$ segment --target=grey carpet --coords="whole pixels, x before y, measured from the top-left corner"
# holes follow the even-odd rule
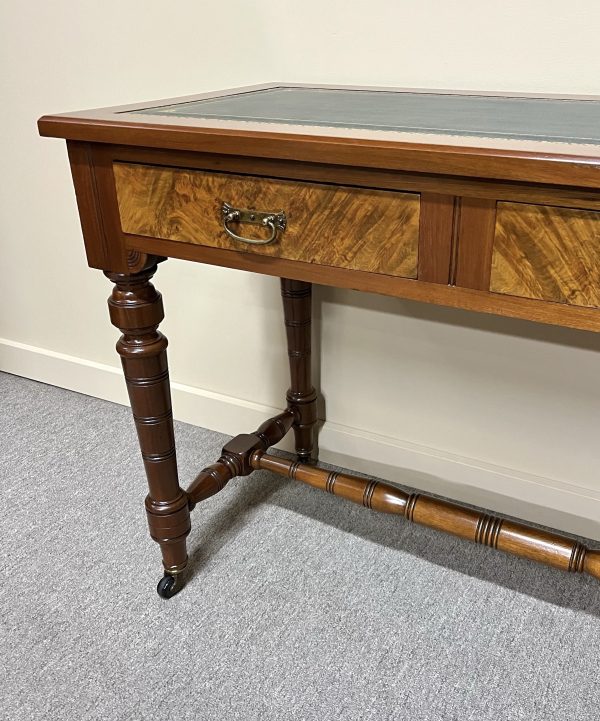
[[[3,519],[2,558],[6,573],[2,587],[2,718],[16,720],[180,721],[326,720],[594,721],[600,718],[600,584],[592,579],[549,569],[363,509],[315,490],[262,473],[237,481],[194,511],[190,543],[193,574],[181,595],[164,602],[153,591],[160,574],[157,547],[148,539],[142,505],[145,483],[128,408],[0,373]],[[214,461],[225,437],[199,428],[176,424],[182,479],[186,484],[205,463]]]

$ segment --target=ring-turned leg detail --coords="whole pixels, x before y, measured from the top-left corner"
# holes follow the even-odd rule
[[[182,587],[182,574],[187,562],[186,538],[190,530],[189,498],[179,485],[175,446],[166,350],[168,341],[157,329],[164,316],[161,296],[149,281],[157,269],[155,265],[134,274],[105,273],[116,285],[108,301],[111,321],[123,334],[116,346],[121,359],[150,491],[145,502],[151,537],[161,546],[165,577],[159,584],[158,594],[168,599]]]
[[[314,430],[317,419],[316,399],[317,395],[311,381],[311,339],[312,287],[311,283],[281,278],[281,288],[290,368],[291,384],[286,396],[288,407],[294,411],[295,419],[293,427],[296,452],[301,462],[309,462],[312,456],[314,443]]]

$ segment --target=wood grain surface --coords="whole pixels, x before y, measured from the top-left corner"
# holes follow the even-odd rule
[[[600,307],[600,213],[596,211],[568,209],[549,206],[499,202],[497,209],[497,217],[492,259],[490,290],[497,293],[587,307]]]
[[[397,170],[336,164],[327,165],[322,162],[282,160],[275,156],[255,157],[246,157],[239,155],[221,155],[210,152],[190,152],[169,150],[164,148],[146,148],[97,144],[91,147],[106,160],[110,157],[112,162],[122,162],[201,170],[290,179],[301,181],[346,185],[421,193],[422,212],[425,193],[429,193],[471,198],[486,198],[496,201],[518,202],[600,210],[600,190],[596,181],[596,189],[536,184],[529,182],[515,182],[487,180],[473,175],[451,176],[444,174],[435,175],[410,172],[406,169]]]
[[[456,286],[488,291],[490,282],[491,261],[496,213],[496,202],[490,199],[462,197],[460,201],[456,262],[456,266],[454,270],[454,281]]]
[[[377,511],[402,516],[410,521],[452,534],[471,541],[571,572],[587,573],[600,580],[600,551],[589,549],[576,540],[551,532],[486,514],[480,511],[419,493],[408,493],[390,484],[306,465],[268,454],[259,450],[251,454],[250,462],[251,468],[268,470],[284,477],[298,481]]]
[[[426,192],[421,194],[419,265],[418,276],[419,280],[447,285],[451,283],[451,274],[452,258],[455,240],[454,221],[457,204],[457,199],[452,195]]]
[[[114,163],[114,170],[122,228],[127,233],[219,248],[242,250],[261,255],[411,278],[417,277],[420,199],[418,194],[234,175],[120,163]],[[224,201],[236,207],[271,212],[285,211],[289,223],[273,244],[261,246],[251,246],[231,239],[223,229],[221,210]],[[233,228],[237,234],[253,238],[265,237],[265,231],[258,226],[239,224]]]

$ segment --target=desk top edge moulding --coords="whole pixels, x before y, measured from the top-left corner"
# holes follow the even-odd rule
[[[600,161],[600,96],[536,95],[331,86],[274,83],[141,103],[45,116],[38,121],[41,135],[79,140],[153,146],[157,144],[156,131],[168,129],[158,144],[162,147],[182,150],[238,152],[243,141],[244,151],[253,154],[259,138],[279,140],[281,157],[303,161],[346,162],[343,155],[335,156],[335,146],[351,145],[362,153],[352,157],[353,163],[393,168],[404,159],[403,170],[430,171],[423,154],[433,163],[435,155],[442,155],[449,164],[442,165],[440,172],[453,173],[452,156],[462,153],[481,160],[482,177],[514,179],[520,165],[515,161],[536,160],[542,163],[561,160],[555,171],[558,182],[563,168],[568,172],[577,164],[597,166]],[[513,159],[514,163],[486,169],[482,159],[491,157]],[[309,146],[317,144],[319,153],[327,146],[331,155],[314,155]],[[597,173],[587,176],[590,187],[597,187]],[[586,175],[571,180],[586,183]],[[553,177],[546,175],[539,182],[550,182]],[[222,140],[214,147],[216,136]]]
[[[600,575],[600,554],[564,537],[358,477],[325,472],[306,463],[313,457],[317,397],[310,378],[311,285],[315,283],[600,332],[600,97],[391,88],[344,87],[273,83],[185,97],[42,117],[38,122],[40,135],[66,139],[89,266],[103,271],[115,285],[109,304],[111,321],[123,334],[118,344],[150,489],[146,506],[151,535],[160,545],[165,573],[157,591],[166,598],[180,589],[187,562],[186,540],[192,507],[223,489],[231,479],[264,468],[373,508],[567,570]],[[150,282],[158,262],[170,257],[280,277],[291,377],[286,411],[226,444],[218,461],[202,471],[186,491],[178,481],[166,355],[166,340],[157,329],[163,317],[162,298]],[[290,463],[267,453],[268,449],[293,429],[298,460]]]

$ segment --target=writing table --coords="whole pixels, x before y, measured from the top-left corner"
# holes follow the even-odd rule
[[[146,507],[151,536],[160,544],[165,572],[157,588],[168,599],[182,587],[191,509],[220,490],[233,478],[264,468],[361,504],[560,568],[600,576],[600,552],[567,538],[416,493],[407,494],[392,485],[319,469],[312,461],[317,395],[310,378],[311,283],[319,283],[600,332],[600,98],[270,84],[113,108],[46,116],[39,121],[40,134],[66,139],[89,266],[103,270],[115,286],[108,303],[112,323],[123,332],[118,344],[149,486]],[[167,341],[157,329],[164,316],[161,296],[150,282],[159,262],[170,257],[280,276],[291,377],[286,409],[251,433],[239,435],[225,445],[218,461],[200,472],[187,490],[179,487],[166,356]],[[295,435],[296,462],[267,453],[291,429]]]

